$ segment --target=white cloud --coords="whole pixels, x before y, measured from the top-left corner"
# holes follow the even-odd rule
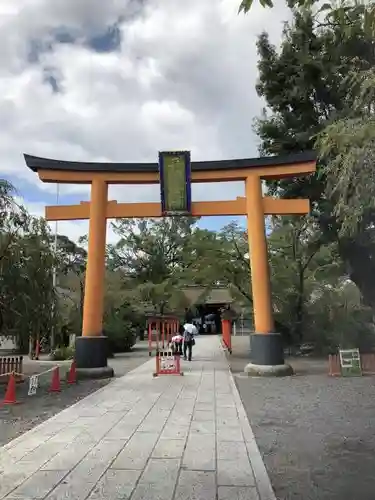
[[[29,182],[52,194],[56,186],[40,184],[37,176],[25,168],[22,152],[59,159],[95,161],[157,161],[157,151],[165,149],[190,149],[194,160],[257,156],[256,139],[251,130],[253,118],[259,114],[261,105],[254,88],[257,76],[256,36],[265,28],[276,43],[280,37],[283,22],[289,14],[285,6],[280,4],[271,11],[256,4],[247,16],[237,15],[239,0],[221,0],[180,2],[173,0],[0,0],[0,35],[3,49],[0,54],[0,117],[2,125],[0,132],[0,173]],[[96,53],[86,43],[88,39],[103,33],[117,21],[122,38],[121,45],[116,52]],[[111,186],[110,195],[120,201],[158,200],[158,188],[154,186]],[[228,199],[243,194],[243,187],[234,183],[229,185],[194,185],[194,199]],[[53,35],[56,31],[68,33],[77,40],[74,44],[55,43]],[[67,186],[64,192],[75,193],[83,199],[88,199],[88,186]],[[29,56],[35,46],[49,45],[51,49],[39,55],[39,62],[31,63]],[[57,78],[62,91],[55,94],[46,80],[46,70]],[[71,235],[80,233],[81,223],[60,223]]]

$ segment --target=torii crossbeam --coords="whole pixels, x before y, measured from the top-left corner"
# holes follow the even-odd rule
[[[235,200],[191,202],[190,216],[243,215],[247,216],[255,331],[251,336],[251,362],[246,371],[262,375],[277,372],[281,374],[290,373],[290,367],[285,366],[281,337],[274,329],[264,215],[306,215],[310,208],[309,200],[301,199],[286,200],[263,196],[261,179],[277,179],[312,174],[316,168],[316,156],[312,151],[286,156],[233,160],[198,162],[191,162],[191,182],[212,182],[245,181],[245,197],[240,197]],[[106,220],[112,218],[152,218],[164,216],[161,203],[120,203],[108,200],[108,184],[160,184],[159,163],[88,163],[53,160],[24,155],[27,166],[39,175],[42,182],[91,184],[91,201],[75,205],[46,207],[46,219],[50,221],[89,219],[88,255],[85,285],[84,311],[82,335],[76,338],[76,357],[78,372],[83,375],[96,376],[113,375],[113,371],[107,365],[106,339],[102,334],[105,266]]]

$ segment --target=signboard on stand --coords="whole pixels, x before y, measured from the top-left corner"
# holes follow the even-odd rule
[[[341,370],[342,376],[362,376],[361,359],[359,349],[351,349],[349,350],[341,350],[339,351]]]
[[[171,351],[159,351],[156,356],[156,371],[153,376],[156,377],[159,375],[183,375],[183,372],[181,370],[180,356],[175,354]]]
[[[161,197],[162,213],[167,216],[180,215],[191,215],[191,164],[189,151],[178,151],[176,152],[159,152],[159,165],[160,183]]]

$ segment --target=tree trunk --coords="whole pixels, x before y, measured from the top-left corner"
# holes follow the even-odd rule
[[[295,313],[296,314],[295,321],[295,326],[294,330],[295,340],[300,343],[301,343],[303,336],[303,326],[304,304],[304,272],[302,268],[299,271],[298,287],[297,291],[298,295],[297,297]]]

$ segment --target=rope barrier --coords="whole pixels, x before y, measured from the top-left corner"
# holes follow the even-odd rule
[[[52,372],[53,374],[49,390],[49,392],[60,392],[60,387],[59,364],[52,367],[39,373],[26,376],[25,375],[14,370],[0,375],[0,377],[9,376],[8,386],[3,404],[16,404],[15,393],[15,378],[19,377],[25,380],[29,379],[29,383],[28,396],[35,395],[39,385],[39,381],[40,377]],[[69,369],[67,379],[67,384],[72,384],[76,383],[76,368],[75,361],[73,360]]]
[[[25,376],[24,374],[13,371],[6,373],[0,375],[2,377],[9,376],[11,375],[18,376],[26,378],[29,378],[33,376],[39,376],[44,375],[52,371],[56,368],[58,367],[58,365],[54,366],[54,367],[39,373],[31,375]]]

